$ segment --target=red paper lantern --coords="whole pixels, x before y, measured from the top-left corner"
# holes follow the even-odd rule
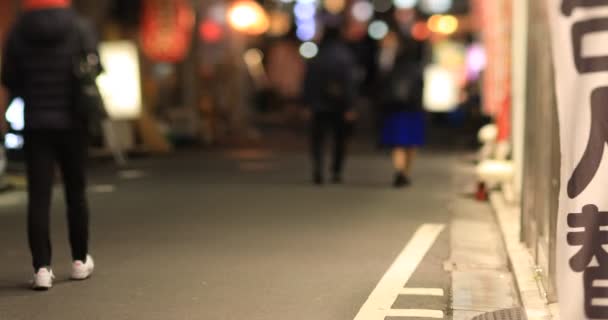
[[[199,34],[202,40],[209,43],[214,43],[218,42],[222,39],[223,35],[223,30],[221,26],[217,23],[213,21],[206,21],[201,23],[199,27]]]
[[[156,61],[169,62],[179,62],[185,59],[190,48],[191,43],[192,31],[194,24],[194,12],[186,0],[146,0],[143,2],[141,42],[144,54],[149,58]]]

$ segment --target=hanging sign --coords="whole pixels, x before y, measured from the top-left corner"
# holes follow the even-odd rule
[[[187,1],[183,0],[145,0],[143,3],[141,39],[143,51],[146,56],[154,61],[167,62],[179,62],[185,59],[190,49],[195,18],[194,11]]]

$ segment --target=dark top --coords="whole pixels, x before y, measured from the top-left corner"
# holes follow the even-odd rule
[[[309,62],[304,84],[304,88],[303,93],[305,102],[311,107],[313,112],[344,112],[353,108],[353,103],[357,93],[357,83],[355,75],[356,65],[355,57],[347,46],[342,42],[337,40],[326,44],[321,47],[318,56],[314,58]]]
[[[25,102],[25,120],[26,130],[37,130],[54,129],[61,130],[82,128],[83,124],[77,119],[74,107],[76,84],[74,69],[79,58],[86,53],[97,54],[97,40],[90,25],[76,14],[71,8],[54,8],[25,12],[18,20],[9,34],[2,61],[1,82],[9,91],[12,97],[22,97]]]
[[[424,88],[423,67],[420,62],[405,57],[403,58],[398,58],[391,72],[387,74],[383,82],[383,89],[380,91],[383,108],[385,112],[417,112],[423,110],[423,92]]]

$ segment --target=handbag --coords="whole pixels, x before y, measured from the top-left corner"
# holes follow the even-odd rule
[[[106,110],[102,95],[97,85],[96,80],[99,66],[98,57],[94,54],[87,54],[77,59],[75,67],[75,77],[77,83],[75,105],[77,112],[82,119],[89,123],[99,123],[108,118],[108,114]]]
[[[75,81],[74,111],[78,119],[84,122],[91,136],[99,136],[101,129],[101,123],[109,117],[105,105],[103,98],[95,80],[100,73],[101,67],[100,60],[93,45],[86,39],[83,25],[79,22],[76,27],[78,50],[74,63],[73,73]]]

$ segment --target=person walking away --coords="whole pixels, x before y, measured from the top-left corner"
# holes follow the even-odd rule
[[[304,98],[310,110],[311,124],[311,143],[313,167],[313,182],[321,186],[324,182],[324,150],[326,137],[330,132],[333,136],[333,160],[331,170],[333,183],[341,183],[346,155],[346,145],[350,127],[356,116],[353,106],[356,94],[356,81],[354,73],[356,66],[355,57],[344,41],[339,30],[330,28],[326,30],[319,50],[319,54],[309,62],[304,84]]]
[[[86,280],[93,272],[94,262],[89,253],[89,212],[86,195],[85,163],[87,150],[86,120],[82,118],[75,102],[77,94],[77,85],[75,66],[80,57],[96,58],[97,69],[101,71],[98,60],[96,39],[91,27],[73,11],[69,0],[22,0],[23,14],[18,18],[7,39],[2,64],[1,82],[9,91],[12,96],[22,97],[25,102],[25,113],[24,148],[27,174],[28,196],[27,228],[34,269],[33,289],[44,290],[52,287],[54,275],[51,267],[50,216],[51,193],[56,163],[60,169],[65,192],[70,242],[73,260],[71,278],[75,280]]]
[[[425,115],[423,109],[423,91],[424,85],[422,64],[419,58],[409,51],[402,51],[396,58],[392,69],[388,74],[385,83],[386,90],[383,103],[384,115],[383,126],[381,130],[381,144],[391,148],[395,175],[393,184],[397,189],[411,184],[411,172],[414,159],[417,149],[425,144]]]

